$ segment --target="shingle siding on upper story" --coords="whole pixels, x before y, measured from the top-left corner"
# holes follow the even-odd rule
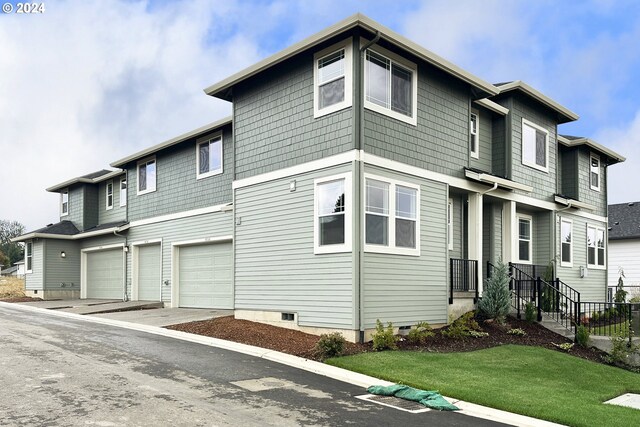
[[[99,208],[98,203],[98,188],[94,185],[84,185],[84,225],[85,229],[87,229],[98,225],[98,219],[99,215],[98,212]]]
[[[590,182],[590,161],[592,152],[587,147],[581,147],[577,149],[578,167],[578,175],[577,184],[579,188],[579,200],[594,206],[596,208],[592,213],[602,216],[607,216],[607,178],[606,169],[603,164],[603,160],[602,156],[598,156],[600,159],[600,191],[591,189]]]
[[[496,175],[504,177],[507,175],[507,171],[505,167],[507,154],[506,151],[505,124],[506,120],[505,117],[499,116],[501,117],[494,117],[491,124],[492,126],[492,140],[493,144],[492,151],[492,173]]]
[[[126,207],[120,207],[120,177],[116,177],[111,180],[103,181],[98,184],[98,193],[97,204],[99,216],[98,223],[102,224],[126,219]],[[108,182],[113,184],[113,205],[112,209],[107,210],[106,205],[106,190]]]
[[[492,174],[492,143],[493,137],[492,114],[485,109],[472,107],[472,112],[475,111],[478,113],[479,127],[478,125],[479,137],[479,154],[478,159],[470,156],[470,160],[469,163],[470,167],[476,168]]]
[[[364,119],[365,123],[364,150],[379,156],[444,174],[459,177],[464,177],[464,168],[469,163],[469,90],[466,84],[460,83],[437,69],[418,64],[418,90],[417,127],[369,110],[365,110]]]
[[[189,140],[155,154],[156,162],[156,191],[140,195],[137,194],[137,161],[128,165],[128,203],[129,221],[203,208],[232,202],[233,151],[232,146],[231,128],[226,126],[223,135],[223,173],[198,180],[196,179],[196,139]],[[213,132],[197,139],[199,141],[210,138],[217,133]],[[104,199],[98,202],[104,204]]]
[[[352,107],[315,119],[313,110],[314,96],[313,52],[307,52],[274,67],[261,74],[259,78],[252,79],[234,88],[234,126],[235,132],[236,180],[268,172],[323,158],[353,149],[352,130]]]
[[[79,230],[83,230],[84,224],[84,185],[76,185],[68,189],[68,215],[60,216],[60,220],[68,220],[74,223]],[[58,196],[58,207],[60,210],[60,196]]]
[[[561,194],[574,199],[579,200],[578,175],[578,163],[577,150],[564,147],[559,144],[558,149],[559,160],[558,165],[558,175],[559,179],[558,192]]]
[[[512,135],[512,164],[511,179],[517,182],[532,186],[533,190],[529,196],[544,200],[551,201],[556,191],[557,138],[556,129],[557,124],[550,111],[538,106],[532,101],[520,95],[514,95],[512,102],[512,107],[510,112]],[[548,133],[548,173],[522,164],[522,122],[523,118],[545,129]]]

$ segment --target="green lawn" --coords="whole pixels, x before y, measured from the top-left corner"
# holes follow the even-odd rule
[[[327,360],[329,364],[394,382],[400,383],[427,390],[437,390],[444,395],[479,404],[572,426],[640,425],[640,410],[607,405],[602,402],[627,392],[640,393],[640,374],[592,362],[558,352],[536,347],[507,345],[484,350],[464,353],[374,352]]]

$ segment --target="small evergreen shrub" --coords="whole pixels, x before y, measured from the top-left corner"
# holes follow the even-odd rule
[[[579,325],[577,329],[575,337],[576,341],[577,344],[582,347],[587,348],[589,344],[590,338],[590,332],[588,328],[583,325]]]
[[[536,309],[535,305],[531,302],[527,302],[525,306],[525,318],[526,322],[531,324],[532,323],[536,320],[537,316]]]
[[[479,331],[473,330],[469,330],[468,332],[468,336],[470,336],[474,338],[481,338],[489,336],[490,335],[486,332]]]
[[[628,342],[628,333],[630,333],[628,321],[626,327],[621,328],[610,337],[612,348],[607,359],[609,363],[616,364],[627,364],[627,360],[631,354],[640,351],[640,345],[633,345]]]
[[[424,344],[428,338],[435,335],[430,326],[427,322],[421,322],[416,325],[416,327],[410,330],[407,336],[408,341],[412,344],[417,345]]]
[[[390,350],[397,350],[397,345],[398,337],[394,335],[392,322],[388,322],[387,328],[384,327],[381,321],[378,318],[376,321],[376,331],[373,336],[373,350],[377,351]]]
[[[485,281],[485,288],[481,299],[478,304],[478,308],[481,314],[487,318],[494,319],[499,323],[503,325],[510,308],[510,301],[511,295],[508,287],[509,281],[508,267],[501,260],[497,260],[492,276]]]
[[[508,335],[521,336],[526,336],[526,333],[523,329],[519,328],[513,328],[515,329],[510,329],[507,333]]]
[[[342,334],[338,332],[327,334],[322,334],[319,339],[316,345],[316,351],[322,359],[333,357],[341,356],[344,352],[346,341]]]
[[[452,323],[447,329],[442,331],[441,334],[446,337],[457,339],[470,336],[477,337],[487,336],[488,334],[482,331],[479,325],[475,319],[475,312],[471,311],[466,313]]]
[[[574,347],[574,343],[564,343],[560,344],[552,343],[555,347],[559,348],[559,349],[568,353]]]

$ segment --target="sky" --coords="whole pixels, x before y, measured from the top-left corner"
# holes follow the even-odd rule
[[[68,1],[44,0],[44,13],[17,14],[14,0],[12,13],[0,13],[0,219],[18,220],[31,230],[59,220],[59,196],[44,189],[71,178],[108,167],[108,163],[231,114],[231,104],[205,95],[202,89],[359,11],[490,83],[522,80],[581,116],[579,121],[559,126],[559,133],[589,137],[627,157],[627,162],[609,168],[609,203],[640,201],[640,72],[640,2],[631,0],[537,1],[504,0],[372,1],[333,0],[311,1],[224,0],[216,1]]]

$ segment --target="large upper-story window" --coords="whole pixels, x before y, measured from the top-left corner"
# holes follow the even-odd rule
[[[64,216],[68,215],[69,211],[69,193],[68,189],[66,189],[61,192],[60,197],[60,216]]]
[[[604,228],[587,225],[587,266],[594,268],[605,268],[605,232]]]
[[[314,253],[330,253],[351,251],[351,174],[343,174],[315,180],[314,233]]]
[[[321,51],[314,55],[314,117],[318,117],[352,106],[352,38],[346,40]]]
[[[199,179],[222,173],[223,169],[223,148],[222,134],[197,144],[197,151],[196,155],[197,159],[197,179]]]
[[[479,134],[478,130],[479,126],[479,116],[477,112],[472,112],[470,115],[470,130],[469,128],[470,136],[470,153],[471,157],[478,159],[479,157]]]
[[[566,266],[568,267],[572,266],[572,254],[573,256],[572,245],[573,236],[572,229],[572,221],[564,218],[562,218],[561,223],[560,245],[561,247],[561,266]]]
[[[113,181],[109,181],[106,185],[106,210],[111,210],[113,207],[114,202],[113,185]]]
[[[32,272],[33,256],[33,250],[32,241],[31,243],[30,241],[26,243],[25,252],[25,264],[27,274]]]
[[[120,196],[119,194],[120,200],[120,205],[121,207],[126,206],[127,202],[127,181],[126,176],[120,179]]]
[[[412,184],[401,183],[387,178],[366,175],[365,204],[365,251],[415,255],[420,255],[419,240],[419,187]]]
[[[600,191],[600,158],[592,153],[590,159],[590,188],[593,190]]]
[[[383,48],[377,46],[366,51],[365,64],[365,107],[400,120],[416,125],[417,105],[417,65]]]
[[[549,146],[548,131],[537,125],[522,118],[522,163],[527,166],[543,171],[548,172]]]
[[[137,187],[137,194],[139,195],[148,193],[156,190],[156,162],[155,158],[150,158],[138,162],[137,175],[138,180]]]
[[[520,215],[518,217],[518,261],[522,263],[532,263],[532,218],[528,216]]]

